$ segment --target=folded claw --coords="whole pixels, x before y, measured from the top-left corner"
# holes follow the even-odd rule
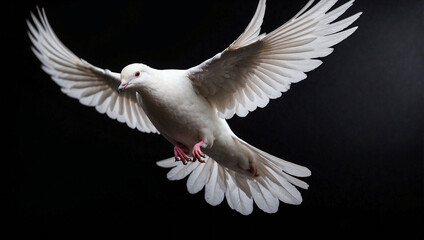
[[[200,141],[199,143],[195,144],[192,151],[193,161],[194,163],[197,159],[200,163],[204,163],[206,162],[202,159],[206,157],[206,156],[200,149],[200,148],[204,143],[204,141]]]
[[[182,162],[185,166],[187,163],[187,161],[191,161],[191,159],[185,154],[189,152],[189,150],[184,146],[179,144],[174,147],[174,151],[175,161],[182,161]]]
[[[181,144],[177,144],[174,148],[174,153],[175,161],[181,161],[185,165],[189,162],[195,162],[196,160],[200,162],[201,163],[205,163],[204,157],[205,159],[206,157],[206,156],[200,149],[201,146],[204,145],[204,141],[202,141],[194,145],[192,152],[193,159],[190,158],[186,155],[189,153],[189,149],[183,145]]]

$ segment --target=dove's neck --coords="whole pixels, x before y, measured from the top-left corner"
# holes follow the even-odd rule
[[[151,68],[149,72],[150,78],[141,86],[136,90],[141,94],[143,98],[147,98],[160,99],[175,95],[176,94],[181,94],[180,97],[184,96],[184,92],[188,91],[191,87],[192,90],[191,82],[187,77],[186,70],[157,70]]]
[[[145,112],[158,129],[166,129],[170,122],[182,120],[174,117],[178,115],[177,112],[183,112],[180,107],[186,106],[182,108],[186,110],[188,109],[187,105],[192,106],[192,102],[196,100],[196,94],[193,90],[191,83],[187,76],[186,72],[182,70],[157,70],[154,77],[154,81],[151,82],[149,86],[144,87],[137,90],[140,94],[139,103]]]

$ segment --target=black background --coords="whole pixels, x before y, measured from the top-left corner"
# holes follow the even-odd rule
[[[276,238],[312,236],[335,236],[341,238],[357,235],[383,237],[398,234],[410,238],[423,237],[424,71],[424,1],[358,1],[341,17],[346,17],[360,11],[365,12],[354,24],[360,27],[352,36],[335,47],[334,53],[323,59],[324,64],[309,74],[306,80],[296,84],[279,99],[271,101],[266,108],[257,110],[244,118],[235,117],[228,122],[238,136],[257,147],[285,159],[309,167],[313,175],[305,179],[310,185],[309,190],[301,190],[304,201],[299,207],[281,203],[277,214],[265,214],[256,207],[252,215],[245,217],[230,209],[225,201],[217,207],[210,206],[203,198],[203,191],[193,196],[186,191],[185,180],[173,182],[166,180],[166,170],[156,166],[155,161],[172,156],[172,145],[159,135],[143,134],[96,112],[61,93],[59,87],[41,70],[39,62],[30,51],[30,42],[26,35],[26,20],[37,5],[45,8],[51,24],[57,35],[74,53],[95,65],[118,72],[129,63],[141,62],[159,69],[173,68],[184,69],[197,65],[225,48],[242,33],[253,15],[258,1],[231,0],[209,1],[52,1],[39,0],[31,2],[9,1],[3,9],[4,37],[8,42],[2,58],[9,62],[3,71],[8,73],[3,81],[4,119],[13,119],[11,124],[3,123],[4,131],[12,129],[12,135],[4,138],[5,187],[3,195],[7,224],[2,226],[17,236],[25,235],[61,238],[67,236],[90,236],[94,237],[132,235],[136,237],[209,238],[237,237]],[[293,16],[307,1],[269,0],[262,31],[270,32]],[[5,55],[9,49],[14,53]]]

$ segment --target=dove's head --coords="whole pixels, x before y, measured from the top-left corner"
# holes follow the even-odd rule
[[[124,89],[135,88],[142,88],[147,85],[149,84],[149,83],[152,79],[152,69],[149,67],[143,64],[131,64],[127,66],[121,71],[121,83],[119,87],[118,88],[118,93],[122,92]]]

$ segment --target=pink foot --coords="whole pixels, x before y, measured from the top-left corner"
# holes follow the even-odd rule
[[[200,163],[205,163],[205,162],[202,158],[206,157],[205,156],[205,155],[200,149],[200,148],[204,143],[204,141],[200,141],[199,143],[195,144],[192,151],[193,161],[194,163],[197,159]]]
[[[174,147],[174,151],[175,161],[182,161],[185,166],[187,163],[187,161],[191,161],[191,160],[186,154],[190,153],[189,152],[189,150],[184,146],[180,144],[178,144]]]

